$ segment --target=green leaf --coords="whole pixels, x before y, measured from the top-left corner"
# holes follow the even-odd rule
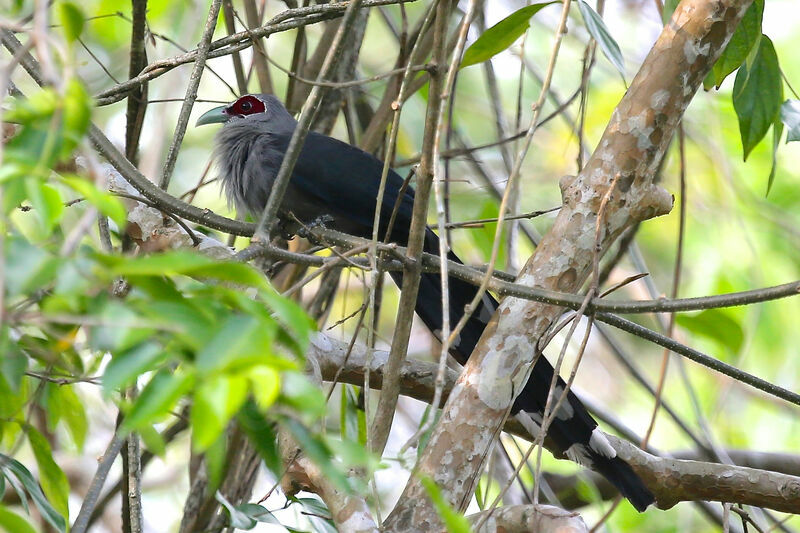
[[[343,384],[342,388],[346,390],[346,404],[345,409],[347,418],[346,425],[347,437],[343,433],[343,438],[347,438],[365,445],[367,441],[366,414],[363,408],[360,404],[359,393],[359,389],[354,386],[346,386]]]
[[[788,99],[781,105],[780,114],[780,120],[788,127],[786,143],[800,140],[800,100]]]
[[[5,241],[5,289],[11,295],[25,294],[38,289],[50,283],[57,273],[60,261],[46,252],[40,247],[34,246],[24,239],[12,237]]]
[[[63,201],[60,193],[52,187],[36,179],[25,179],[26,190],[36,216],[40,223],[44,236],[49,236],[56,224],[60,221],[64,208]]]
[[[56,511],[44,495],[38,484],[29,471],[20,463],[14,459],[0,453],[0,470],[2,470],[9,481],[13,481],[9,474],[13,474],[31,497],[44,519],[58,531],[64,533],[66,532],[66,521],[64,517]]]
[[[280,376],[278,372],[275,368],[265,365],[256,365],[246,371],[246,376],[250,383],[252,393],[258,407],[263,411],[269,408],[273,404],[280,394]]]
[[[357,396],[352,386],[343,383],[340,388],[340,434],[343,439],[347,439],[359,441],[359,411],[357,403]]]
[[[206,379],[196,389],[194,395],[194,401],[191,413],[192,437],[193,446],[196,451],[203,451],[213,444],[222,433],[228,422],[239,410],[247,398],[247,381],[245,377],[237,375],[219,374]]]
[[[178,400],[192,388],[195,379],[194,374],[180,371],[173,372],[162,370],[156,374],[144,388],[124,419],[122,425],[124,431],[136,430],[152,423],[166,414],[174,407]]]
[[[332,521],[330,511],[323,502],[314,498],[292,498],[292,501],[301,505],[314,527],[314,530],[318,533],[337,533],[337,530]]]
[[[273,351],[274,332],[276,328],[274,323],[266,323],[256,317],[236,314],[227,318],[215,335],[196,357],[196,365],[199,372],[210,373],[240,367],[248,366],[265,362]]]
[[[58,107],[60,98],[54,88],[50,87],[46,87],[29,94],[27,98],[16,98],[10,99],[11,107],[5,113],[4,119],[10,122],[25,125],[29,125],[38,120],[50,118]]]
[[[156,370],[157,366],[166,359],[167,355],[159,344],[152,342],[145,342],[120,354],[113,356],[103,375],[102,382],[104,395],[108,396],[114,391],[125,387],[135,382],[137,378],[148,371]]]
[[[138,432],[147,449],[155,455],[164,458],[166,449],[166,443],[163,437],[152,425],[147,425],[139,428]]]
[[[99,189],[91,182],[78,176],[63,176],[62,181],[71,188],[78,192],[102,214],[111,218],[120,229],[125,228],[127,217],[126,211],[120,200],[116,197]]]
[[[311,333],[316,328],[316,324],[305,312],[302,307],[295,302],[277,293],[271,287],[261,292],[261,294],[269,308],[273,311],[275,318],[284,326],[285,330],[291,337],[292,343],[289,347],[294,350],[296,356],[303,358],[308,348]]]
[[[283,372],[282,377],[283,381],[281,399],[288,404],[300,411],[314,417],[319,417],[324,416],[326,409],[326,399],[321,389],[311,382],[304,374],[297,372]]]
[[[61,1],[57,4],[59,11],[59,17],[63,28],[64,34],[68,42],[74,42],[80,37],[84,24],[85,18],[80,8],[72,2]]]
[[[783,124],[780,120],[776,120],[773,125],[773,143],[771,167],[765,196],[768,196],[773,184],[777,169],[778,164],[777,155],[778,150],[783,131]]]
[[[11,511],[4,506],[0,504],[0,529],[12,533],[36,533],[36,529],[24,518]]]
[[[213,313],[209,313],[209,309],[197,304],[210,303],[205,300],[185,299],[181,293],[174,291],[162,290],[152,294],[152,298],[165,298],[160,300],[147,299],[141,307],[141,313],[154,322],[170,326],[176,338],[187,345],[194,351],[199,351],[209,343],[216,329],[216,318]],[[142,278],[139,278],[136,283],[137,288],[142,288]],[[152,278],[148,281],[157,281]]]
[[[227,459],[227,439],[225,433],[220,433],[217,439],[208,446],[204,451],[208,475],[208,491],[214,491],[220,486],[224,478]]]
[[[255,527],[257,523],[256,519],[241,511],[234,506],[218,491],[215,494],[215,499],[225,508],[228,513],[231,527],[240,529],[249,530]]]
[[[280,521],[268,510],[261,505],[249,503],[245,503],[240,505],[236,506],[236,510],[257,521],[260,522],[272,524],[281,525]]]
[[[510,47],[529,27],[531,18],[544,7],[559,2],[546,2],[523,7],[502,20],[484,32],[465,52],[460,67],[462,68],[485,61]]]
[[[116,300],[99,301],[93,313],[98,323],[90,328],[88,337],[90,348],[100,351],[121,352],[127,350],[137,345],[153,335],[156,326],[166,326],[170,324],[158,324],[148,320],[135,310],[130,308],[127,304]]]
[[[348,479],[332,460],[332,455],[329,448],[321,439],[314,435],[302,424],[296,420],[289,418],[285,418],[283,424],[288,429],[295,441],[309,458],[319,467],[327,479],[328,479],[339,489],[346,492],[350,492],[350,487]]]
[[[85,409],[73,386],[69,385],[65,385],[61,386],[53,384],[49,384],[48,391],[48,409],[50,413],[56,415],[58,419],[64,421],[75,445],[80,450],[82,449],[85,441],[88,430],[88,421]]]
[[[220,261],[195,253],[184,251],[175,251],[161,254],[150,255],[131,258],[123,258],[112,256],[104,256],[103,260],[110,264],[112,273],[117,276],[141,276],[184,275],[200,278],[208,278],[262,288],[267,288],[268,284],[262,275],[249,265],[232,261]]]
[[[26,402],[25,396],[19,391],[14,391],[8,383],[5,376],[0,373],[0,418],[11,419],[17,416],[22,410]]]
[[[664,24],[667,24],[671,18],[675,10],[680,2],[680,0],[665,0],[663,5],[662,20]]]
[[[706,91],[715,85],[718,90],[726,77],[741,66],[750,53],[754,45],[758,42],[762,32],[762,24],[764,4],[764,0],[754,0],[748,9],[735,31],[724,51],[713,67],[711,72],[703,83]]]
[[[19,392],[22,380],[28,368],[29,359],[20,349],[17,343],[11,340],[7,327],[0,327],[0,374],[5,380],[12,391]],[[0,405],[4,404],[1,398],[0,400]]]
[[[497,222],[491,222],[470,230],[469,235],[475,243],[474,249],[480,254],[484,262],[489,262],[494,239],[497,226]],[[482,219],[497,218],[499,213],[499,206],[495,200],[487,198],[480,207],[480,211],[476,214],[475,218]],[[507,247],[501,245],[498,250],[497,263],[497,268],[502,268],[506,263],[506,255]],[[507,239],[507,231],[503,227],[500,234],[501,243]]]
[[[69,516],[68,501],[70,490],[66,476],[54,460],[51,448],[45,437],[30,425],[26,430],[39,470],[41,486],[45,495],[60,515],[68,520]]]
[[[77,78],[72,78],[65,83],[65,90],[62,101],[63,109],[63,126],[64,142],[60,157],[64,159],[69,157],[88,131],[91,118],[91,99],[82,83]]]
[[[730,349],[733,354],[737,354],[740,350],[744,341],[744,331],[740,323],[731,317],[729,313],[719,309],[707,309],[695,315],[687,315],[683,314],[677,315],[676,321],[678,325],[693,333],[713,340]]]
[[[750,67],[744,64],[740,67],[736,77],[732,96],[734,108],[738,117],[743,149],[744,160],[764,136],[769,128],[777,118],[783,97],[782,81],[777,56],[771,41],[767,36],[762,36],[758,50]]]
[[[292,501],[299,504],[309,513],[319,515],[325,517],[330,517],[331,513],[323,502],[314,498],[308,497],[297,497],[292,499]]]
[[[469,522],[466,517],[453,509],[447,502],[442,495],[441,491],[434,481],[428,476],[422,476],[420,480],[439,515],[446,527],[448,532],[453,533],[470,533],[471,530]]]
[[[625,78],[624,60],[619,45],[611,35],[603,20],[597,12],[583,0],[578,0],[578,6],[588,31],[599,45],[603,53],[619,72],[623,79]]]
[[[274,427],[274,423],[270,421],[260,412],[253,401],[247,401],[242,408],[237,416],[237,420],[247,435],[251,443],[258,451],[264,461],[267,468],[275,474],[280,475],[281,467],[281,462],[279,453],[277,447],[277,439]]]
[[[204,267],[214,261],[206,256],[186,251],[173,251],[164,253],[132,257],[108,256],[99,256],[98,259],[108,264],[111,276],[165,276],[186,274],[196,269]]]
[[[21,179],[28,175],[29,167],[14,162],[10,162],[7,156],[0,167],[0,184],[3,188],[3,197],[0,201],[0,205],[3,214],[8,215],[15,210],[27,199],[27,195],[25,191],[25,179]]]
[[[26,514],[30,514],[30,510],[28,502],[28,498],[24,486],[18,478],[5,471],[0,468],[0,477],[7,480],[14,490]],[[51,506],[50,508],[53,514],[63,519]],[[49,502],[44,499],[44,495],[42,493],[42,497],[47,505],[49,506]],[[14,424],[15,427],[19,428],[20,424]],[[0,463],[3,457],[0,453]]]
[[[368,475],[382,467],[379,459],[365,448],[366,446],[354,440],[334,438],[327,434],[325,440],[327,446],[332,450],[337,458],[346,468],[351,469],[355,468],[364,470]]]
[[[441,410],[433,408],[429,405],[425,409],[420,425],[428,423],[428,417],[433,415],[434,419],[433,422],[429,425],[428,429],[420,436],[417,448],[417,459],[421,458],[424,451],[431,437],[441,415]]]
[[[27,99],[15,99],[11,108],[6,115],[7,120],[23,124],[22,130],[10,140],[6,148],[6,160],[31,167],[31,177],[48,177],[49,171],[57,161],[69,158],[88,130],[91,112],[91,104],[89,96],[82,84],[75,77],[65,81],[63,93],[59,93],[50,87],[31,93]]]

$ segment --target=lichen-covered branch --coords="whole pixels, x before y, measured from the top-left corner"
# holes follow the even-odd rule
[[[739,503],[800,514],[800,457],[795,455],[754,452],[747,450],[731,450],[729,454],[740,466],[697,461],[697,455],[688,452],[676,453],[677,458],[661,458],[643,451],[628,441],[607,434],[613,447],[633,468],[655,495],[659,508],[669,508],[682,501],[706,500]],[[337,376],[341,383],[363,384],[364,365],[369,361],[373,378],[370,385],[381,387],[382,369],[388,357],[387,351],[375,350],[368,356],[366,347],[357,344],[347,358],[347,344],[319,333],[312,341],[308,354],[318,365],[323,379],[328,381]],[[400,372],[401,394],[430,403],[434,394],[437,366],[433,363],[416,360],[406,360]],[[503,430],[530,439],[521,425],[508,419]],[[450,393],[458,377],[456,371],[448,370],[445,382],[445,399]],[[599,475],[596,480],[609,490],[605,494],[617,493]],[[582,499],[573,505],[589,503]]]
[[[587,533],[589,530],[583,520],[577,513],[566,511],[557,507],[546,505],[510,505],[501,508],[485,511],[468,516],[468,520],[475,526],[480,523],[484,524],[474,531],[478,533],[502,532],[507,533],[524,533],[534,531],[538,533]],[[485,515],[490,515],[486,519]]]
[[[762,507],[795,514],[800,513],[800,477],[765,470],[722,464],[658,457],[648,454],[627,441],[609,436],[609,440],[622,458],[628,462],[656,496],[658,507],[664,509],[669,508],[682,501],[693,500],[720,501]]]
[[[319,495],[325,503],[331,513],[332,518],[339,531],[356,533],[379,532],[366,500],[354,494],[349,494],[336,487],[320,470],[311,460],[301,455],[291,463],[287,472],[287,479],[291,479],[291,485],[285,484],[283,488],[285,493],[291,495],[300,490],[306,490]]]
[[[706,74],[721,53],[750,2],[746,0],[686,0],[679,5],[615,111],[595,152],[579,176],[563,178],[561,184],[564,205],[554,224],[517,280],[522,284],[567,292],[577,292],[589,275],[596,252],[604,252],[625,229],[638,222],[670,211],[672,200],[668,193],[653,183],[654,176],[678,122]],[[437,528],[441,522],[419,479],[427,475],[439,484],[444,499],[460,510],[468,504],[486,456],[527,373],[536,350],[537,342],[562,310],[557,307],[507,297],[487,327],[449,399],[440,420],[416,468],[421,476],[412,476],[398,504],[384,525],[395,531],[409,531],[425,523]],[[600,203],[616,182],[616,188],[610,193],[596,246],[595,229]]]

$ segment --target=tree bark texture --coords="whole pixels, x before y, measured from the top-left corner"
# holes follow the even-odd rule
[[[590,274],[596,254],[604,252],[625,229],[641,221],[670,211],[672,196],[654,184],[654,176],[679,121],[704,77],[718,58],[751,1],[744,0],[685,0],[680,4],[644,62],[612,117],[595,151],[579,175],[561,179],[563,206],[554,224],[517,280],[524,285],[577,293]],[[449,398],[441,418],[399,502],[384,524],[391,531],[408,531],[441,527],[440,519],[419,479],[425,476],[435,480],[449,504],[462,511],[469,502],[486,457],[500,431],[515,396],[526,379],[539,339],[561,312],[561,308],[506,297],[489,325]],[[607,199],[602,219],[598,221],[600,204]]]

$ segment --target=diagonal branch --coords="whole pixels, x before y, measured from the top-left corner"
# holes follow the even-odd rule
[[[160,183],[160,188],[166,190],[171,179],[192,109],[195,102],[200,81],[210,49],[211,42],[218,18],[222,0],[212,0],[205,26],[195,61],[176,125],[173,140],[169,148]]]
[[[577,292],[590,273],[596,251],[605,251],[624,230],[639,221],[669,212],[673,199],[653,183],[654,176],[677,125],[700,84],[727,43],[750,2],[746,0],[684,0],[654,46],[615,112],[595,152],[579,176],[562,179],[561,186],[564,205],[554,224],[523,270],[518,283],[566,292]],[[399,503],[383,525],[394,531],[411,530],[419,523],[440,524],[440,519],[419,479],[427,476],[439,482],[445,501],[461,510],[468,503],[483,462],[522,383],[536,351],[536,343],[562,311],[557,307],[507,297],[486,329],[455,388],[416,468],[419,474],[409,481]],[[600,202],[615,180],[617,185],[606,207],[597,249],[592,237]]]
[[[700,500],[723,501],[759,506],[792,513],[800,513],[800,457],[787,454],[765,454],[747,451],[731,451],[737,463],[742,462],[749,466],[738,466],[693,460],[698,456],[686,452],[675,454],[682,459],[658,457],[641,450],[628,441],[607,434],[610,443],[632,467],[656,496],[659,508],[667,509],[679,502]],[[380,387],[385,363],[388,357],[387,351],[370,349],[358,344],[350,351],[347,344],[320,333],[312,341],[307,356],[318,363],[323,379],[329,381],[336,375],[341,383],[363,384],[364,365],[369,361],[370,371],[373,375],[372,387]],[[424,402],[432,401],[435,388],[436,364],[417,360],[407,360],[400,370],[401,393]],[[531,439],[518,422],[509,419],[502,430]],[[448,370],[445,382],[445,397],[456,389],[456,371]]]

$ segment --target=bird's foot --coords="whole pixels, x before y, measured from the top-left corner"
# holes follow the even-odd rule
[[[286,241],[290,241],[294,236],[293,228],[292,225],[293,223],[283,218],[280,218],[277,223],[273,232],[273,236],[278,236],[282,239]]]
[[[334,221],[334,217],[328,214],[324,214],[319,216],[312,221],[302,226],[297,232],[298,236],[311,240],[314,238],[313,234],[313,230],[319,228],[325,228],[326,225]]]

